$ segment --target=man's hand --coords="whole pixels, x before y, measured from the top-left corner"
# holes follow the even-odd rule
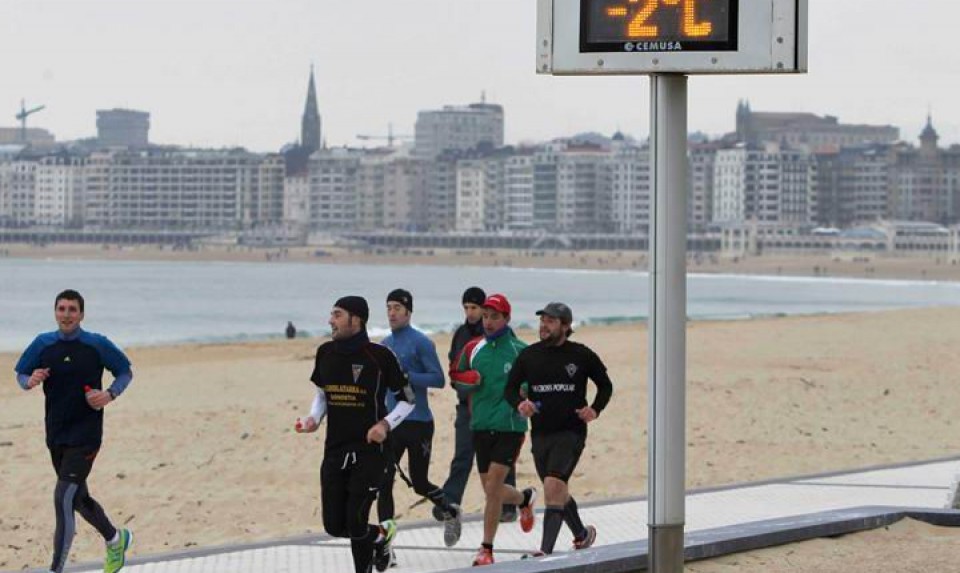
[[[587,407],[582,408],[575,411],[579,418],[586,423],[589,423],[597,419],[598,415],[596,411],[592,407],[587,406]]]
[[[50,368],[40,368],[34,370],[29,378],[27,383],[28,389],[31,389],[42,384],[50,375]]]
[[[533,402],[528,399],[526,399],[519,403],[517,409],[520,415],[525,418],[529,418],[533,416],[538,411],[537,406]]]
[[[107,392],[93,389],[88,392],[85,395],[88,404],[92,408],[99,410],[108,404],[113,401],[113,397]]]
[[[389,424],[384,420],[380,420],[368,430],[367,437],[367,442],[380,444],[383,443],[386,438],[389,431]]]
[[[298,433],[311,433],[316,432],[319,427],[319,423],[312,417],[307,417],[303,419],[298,419],[294,429]]]

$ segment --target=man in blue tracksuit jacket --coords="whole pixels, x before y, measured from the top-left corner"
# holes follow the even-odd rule
[[[381,342],[394,352],[415,393],[415,409],[388,437],[388,446],[397,463],[407,454],[409,475],[412,486],[418,495],[428,498],[437,508],[444,518],[444,542],[448,547],[456,544],[460,537],[461,515],[459,506],[448,502],[441,488],[430,482],[428,476],[434,430],[434,419],[428,403],[427,388],[442,388],[444,384],[444,374],[433,341],[424,334],[410,325],[413,308],[413,298],[411,293],[403,289],[396,289],[387,296],[387,313],[392,333]],[[392,492],[396,468],[390,463],[388,478],[378,500],[378,513],[381,521],[394,520],[394,504]],[[388,391],[386,400],[388,409],[392,407],[395,397]]]
[[[100,505],[89,493],[86,482],[102,443],[103,423],[103,409],[123,393],[133,377],[130,362],[121,350],[104,336],[85,331],[79,326],[84,317],[84,298],[75,290],[67,290],[56,295],[54,309],[58,330],[38,335],[21,356],[15,367],[18,382],[25,391],[42,385],[45,398],[46,443],[57,478],[54,494],[55,510],[55,529],[51,572],[60,573],[65,567],[76,528],[75,515],[76,511],[100,533],[107,545],[104,572],[114,573],[124,566],[126,552],[132,542],[132,535],[128,530],[115,528]],[[116,377],[107,390],[103,389],[102,378],[105,368]]]

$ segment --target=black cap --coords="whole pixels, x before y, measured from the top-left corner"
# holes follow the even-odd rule
[[[465,290],[462,297],[462,303],[465,304],[470,303],[478,306],[482,306],[487,298],[485,293],[480,287],[473,286]]]
[[[569,306],[561,302],[549,302],[543,309],[536,312],[536,315],[546,315],[560,320],[562,324],[571,325],[573,321],[572,311]]]
[[[346,296],[339,299],[333,306],[346,311],[351,314],[360,317],[363,322],[366,323],[369,317],[369,308],[367,302],[363,297],[357,296]]]
[[[386,302],[396,302],[406,307],[409,312],[413,312],[413,298],[411,293],[404,289],[395,289],[389,293],[386,299]]]

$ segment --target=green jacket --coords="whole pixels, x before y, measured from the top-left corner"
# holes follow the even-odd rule
[[[462,372],[474,370],[480,374],[480,382],[476,390],[470,396],[471,418],[471,430],[525,433],[527,429],[527,422],[504,398],[504,392],[510,370],[520,352],[527,344],[517,338],[512,331],[508,331],[493,341],[481,337],[473,340],[463,349],[456,369]]]

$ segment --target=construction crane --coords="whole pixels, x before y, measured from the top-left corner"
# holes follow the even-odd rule
[[[27,118],[31,115],[45,109],[45,105],[41,105],[31,109],[26,109],[25,100],[21,100],[21,107],[20,112],[16,115],[16,119],[21,122],[21,127],[20,138],[22,143],[27,143]]]
[[[394,134],[392,123],[388,125],[388,130],[386,135],[376,135],[360,134],[356,135],[356,138],[363,141],[382,140],[388,141],[387,142],[388,147],[393,147],[395,140],[411,140],[415,137],[411,135],[402,135]]]

